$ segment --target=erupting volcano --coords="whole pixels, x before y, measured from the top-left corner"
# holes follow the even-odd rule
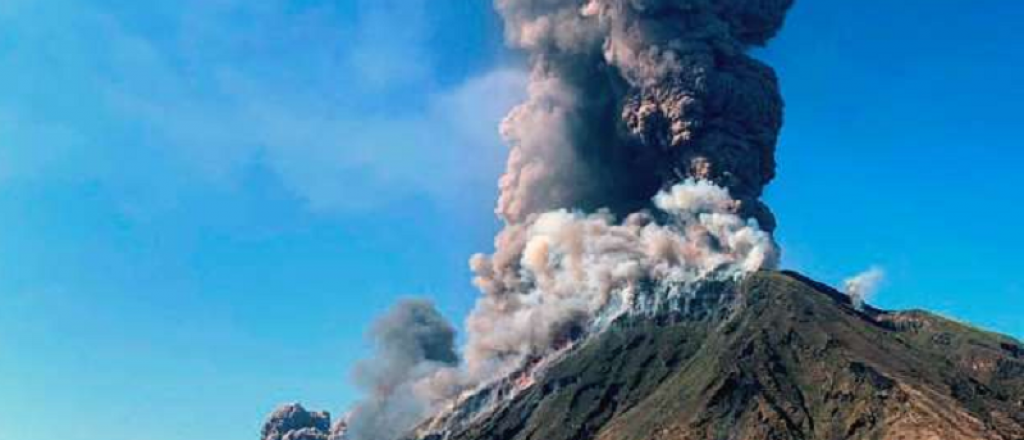
[[[367,396],[331,429],[328,415],[290,406],[276,412],[264,430],[264,440],[569,439],[1024,439],[1024,351],[1019,343],[919,312],[889,313],[864,305],[864,287],[876,274],[852,282],[848,296],[795,274],[775,272],[781,252],[774,239],[775,217],[759,197],[775,174],[775,149],[782,122],[783,104],[774,70],[749,55],[749,49],[766,44],[781,28],[793,0],[495,0],[510,45],[527,53],[531,69],[528,100],[510,113],[500,129],[511,148],[495,212],[505,222],[492,254],[472,256],[470,263],[481,295],[466,323],[466,346],[456,347],[456,331],[426,300],[401,303],[371,331],[378,353],[357,368],[355,376]]]

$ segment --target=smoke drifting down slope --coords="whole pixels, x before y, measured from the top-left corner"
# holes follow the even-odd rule
[[[485,380],[510,373],[528,360],[549,354],[583,334],[590,333],[624,313],[646,311],[690,294],[696,284],[709,279],[732,279],[744,273],[775,265],[777,252],[770,235],[759,229],[756,220],[745,220],[732,213],[736,203],[724,189],[706,182],[687,181],[655,196],[655,211],[632,214],[619,223],[607,210],[590,215],[562,210],[537,215],[524,225],[511,225],[503,233],[502,251],[512,251],[513,258],[475,256],[471,264],[477,275],[475,283],[484,294],[468,320],[469,341],[465,351],[467,371],[475,378]]]
[[[351,440],[394,440],[427,418],[466,402],[473,393],[515,373],[521,379],[507,393],[529,386],[532,369],[582,338],[597,333],[618,316],[676,306],[704,282],[736,279],[755,270],[774,267],[779,255],[772,236],[775,218],[759,198],[775,173],[775,147],[782,120],[782,102],[773,70],[746,54],[750,47],[764,44],[778,31],[793,0],[496,0],[495,6],[504,21],[509,45],[528,52],[531,68],[528,100],[512,111],[500,128],[511,149],[495,212],[505,221],[492,255],[473,255],[470,264],[482,295],[466,323],[467,341],[460,360],[452,349],[453,331],[427,303],[405,303],[381,321],[373,335],[379,354],[356,374],[367,393],[330,437]]]
[[[478,275],[475,281],[483,294],[467,321],[468,340],[462,365],[457,365],[451,345],[455,334],[428,302],[403,302],[377,324],[372,334],[379,354],[358,368],[357,381],[368,393],[343,422],[348,426],[343,440],[388,440],[401,438],[425,418],[464,404],[474,393],[510,376],[518,377],[517,382],[500,397],[488,397],[481,407],[497,403],[528,387],[540,365],[584,337],[599,333],[622,315],[655,313],[661,309],[682,307],[704,282],[735,280],[743,275],[775,264],[778,255],[770,234],[759,229],[756,220],[744,219],[732,212],[736,203],[724,189],[707,182],[687,181],[655,196],[653,211],[632,214],[620,222],[606,210],[588,214],[577,211],[560,210],[539,214],[526,224],[512,225],[503,234],[515,234],[515,242],[522,243],[513,260],[501,262],[494,257],[474,256],[472,264]]]

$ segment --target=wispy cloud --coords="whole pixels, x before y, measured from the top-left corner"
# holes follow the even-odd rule
[[[358,0],[359,12],[355,35],[346,57],[347,67],[357,74],[356,78],[361,84],[376,87],[392,87],[397,84],[404,84],[427,80],[433,68],[431,58],[425,55],[425,43],[428,39],[430,31],[427,19],[427,10],[426,0]]]
[[[277,1],[254,6],[247,2],[187,3],[182,13],[137,17],[128,12],[76,6],[52,16],[46,8],[23,8],[11,12],[20,43],[0,66],[14,75],[0,73],[0,92],[27,86],[33,92],[0,97],[0,178],[43,178],[73,174],[119,180],[122,168],[145,169],[146,178],[206,185],[233,185],[254,161],[274,173],[285,187],[317,210],[358,209],[403,196],[456,197],[460,188],[492,182],[500,170],[504,151],[496,130],[502,115],[524,95],[525,75],[511,68],[487,72],[450,87],[436,87],[431,52],[421,44],[430,29],[424,17],[425,1],[358,2],[358,11],[341,11],[326,5],[302,9]],[[133,20],[156,20],[143,33]],[[72,89],[70,97],[46,89]],[[469,159],[483,166],[459,166]],[[115,159],[126,157],[138,159],[130,164]],[[60,72],[47,71],[46,66],[56,66]]]

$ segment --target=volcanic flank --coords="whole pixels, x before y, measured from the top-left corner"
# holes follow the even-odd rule
[[[860,312],[845,295],[792,273],[758,272],[718,294],[732,298],[707,307],[700,314],[665,314],[656,319],[629,317],[583,343],[544,372],[533,385],[491,411],[432,429],[422,429],[410,438],[421,440],[568,440],[591,439],[610,440],[783,439],[1024,440],[1024,345],[1007,337],[987,333],[919,311],[893,313],[867,308]]]
[[[292,405],[276,411],[264,431],[264,440],[533,439],[802,439],[863,438],[1024,439],[1024,354],[1019,343],[920,313],[887,313],[864,306],[862,292],[850,298],[796,275],[775,273],[779,252],[772,235],[776,219],[759,197],[775,173],[775,150],[782,119],[782,101],[774,71],[746,52],[767,42],[780,30],[792,0],[495,0],[510,45],[529,54],[531,73],[527,101],[512,111],[500,128],[511,149],[495,213],[505,222],[491,255],[474,255],[470,262],[481,296],[466,323],[466,346],[455,347],[455,331],[427,301],[402,302],[370,332],[377,354],[357,367],[354,377],[366,395],[330,430],[329,416]]]

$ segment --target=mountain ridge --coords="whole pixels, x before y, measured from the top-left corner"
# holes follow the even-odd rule
[[[533,386],[468,426],[418,437],[422,439],[487,440],[775,439],[1024,439],[1024,351],[1020,342],[1010,337],[982,331],[923,311],[890,312],[870,307],[859,309],[842,293],[794,272],[761,271],[737,284],[737,305],[694,319],[630,318],[585,343],[550,368]]]
[[[1024,440],[1024,344],[1012,337],[991,332],[922,310],[890,311],[855,304],[847,295],[796,272],[759,271],[733,284],[714,285],[698,308],[670,313],[625,315],[603,332],[588,337],[538,371],[529,385],[512,391],[508,385],[522,378],[514,377],[478,392],[503,395],[493,405],[473,406],[494,396],[467,396],[459,407],[425,422],[405,440],[859,440]],[[307,411],[296,404],[277,410],[263,429],[264,440],[345,440],[344,419],[328,430],[330,415]]]

